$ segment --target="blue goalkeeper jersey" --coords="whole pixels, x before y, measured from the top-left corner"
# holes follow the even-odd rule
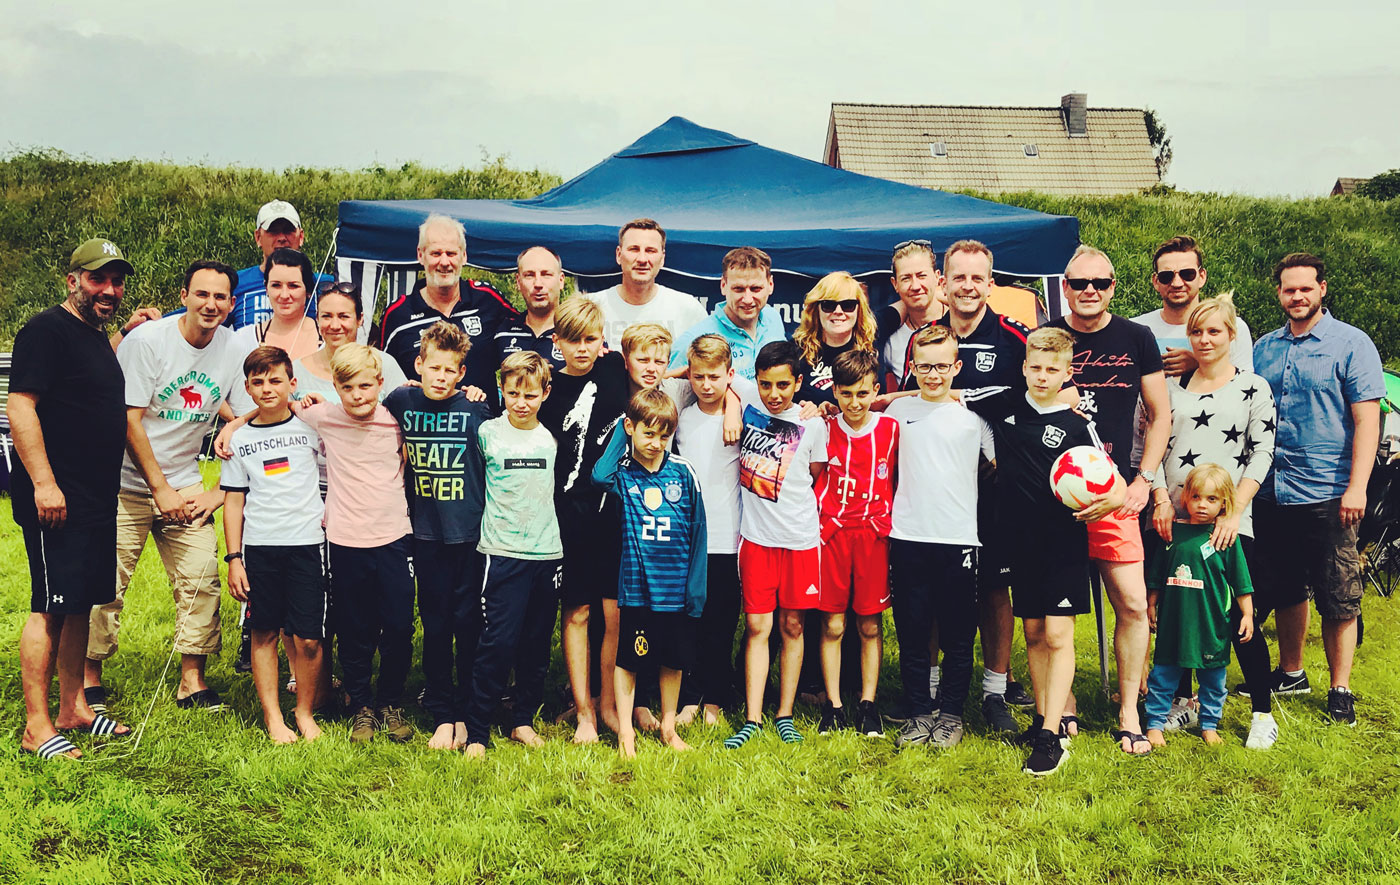
[[[620,499],[623,523],[623,541],[617,601],[620,607],[645,608],[655,612],[682,612],[691,617],[700,617],[706,598],[707,543],[704,506],[696,475],[689,462],[668,452],[654,473],[632,460],[630,439],[619,421],[606,448],[594,465],[593,482]]]

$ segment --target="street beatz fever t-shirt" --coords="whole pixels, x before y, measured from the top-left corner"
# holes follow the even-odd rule
[[[810,468],[813,462],[824,463],[827,459],[826,424],[821,418],[800,419],[801,408],[794,405],[778,416],[748,404],[744,409],[740,448],[741,513],[740,534],[743,539],[765,546],[801,550],[818,546],[820,539],[818,507]]]
[[[1047,325],[1069,331],[1075,339],[1071,381],[1080,393],[1079,411],[1093,419],[1107,452],[1124,478],[1130,481],[1134,475],[1130,465],[1137,405],[1143,376],[1163,372],[1162,360],[1153,332],[1142,325],[1118,316],[1112,316],[1105,328],[1087,334],[1073,330],[1063,318]]]
[[[321,445],[319,435],[296,416],[266,426],[250,422],[233,433],[229,444],[234,454],[221,468],[220,487],[226,491],[246,493],[243,515],[243,542],[245,546],[289,546],[318,545],[325,539],[322,527],[324,507],[320,494],[317,460]]]
[[[1239,540],[1223,551],[1217,551],[1208,543],[1214,526],[1177,523],[1173,525],[1173,540],[1157,545],[1147,573],[1147,588],[1162,591],[1158,611],[1155,663],[1189,668],[1214,669],[1226,667],[1229,661],[1230,631],[1230,611],[1234,597],[1252,594],[1252,584]]]
[[[384,401],[384,405],[399,423],[403,433],[409,468],[408,484],[411,519],[415,538],[452,544],[474,543],[479,539],[481,517],[484,501],[484,465],[477,439],[480,425],[491,417],[485,404],[470,402],[458,391],[446,400],[432,400],[419,388],[406,386],[393,391]]]
[[[209,427],[225,397],[237,416],[252,410],[253,404],[243,384],[242,363],[246,355],[234,340],[234,333],[223,326],[216,329],[212,340],[202,348],[192,347],[180,332],[181,314],[143,323],[124,338],[116,353],[125,378],[126,406],[146,408],[142,422],[156,460],[170,485],[177,490],[201,483],[197,457]],[[121,483],[122,490],[150,493],[145,479],[128,452],[123,461]]]

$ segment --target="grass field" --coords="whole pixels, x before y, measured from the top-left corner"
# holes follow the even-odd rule
[[[232,711],[214,715],[175,708],[173,672],[164,672],[174,611],[155,550],[148,549],[128,594],[122,650],[107,668],[116,714],[134,726],[152,709],[141,740],[92,748],[83,762],[42,764],[18,749],[23,720],[17,647],[28,604],[27,564],[7,499],[0,499],[0,698],[9,738],[0,752],[0,883],[455,882],[718,882],[763,880],[857,882],[1400,882],[1400,642],[1400,602],[1367,597],[1365,642],[1357,658],[1358,725],[1354,730],[1322,724],[1323,693],[1276,704],[1284,736],[1271,753],[1243,750],[1249,704],[1231,697],[1222,726],[1226,747],[1209,750],[1196,736],[1181,734],[1148,758],[1129,759],[1109,740],[1110,710],[1099,691],[1092,618],[1080,619],[1078,690],[1085,727],[1062,771],[1040,783],[1019,773],[1022,751],[980,736],[981,719],[970,713],[970,736],[952,752],[895,751],[892,740],[815,736],[814,710],[805,710],[805,744],[783,746],[772,732],[738,752],[720,748],[726,729],[697,727],[684,734],[697,750],[678,755],[642,738],[638,760],[622,763],[611,744],[574,748],[564,727],[545,726],[548,747],[531,751],[502,740],[484,763],[427,750],[424,734],[408,745],[350,746],[345,723],[332,723],[321,742],[276,748],[265,736],[249,678],[232,674],[235,605],[223,607],[227,649],[209,671]],[[1326,684],[1325,662],[1314,625],[1306,658],[1315,687]],[[897,670],[887,661],[881,696],[897,691]],[[1024,654],[1018,643],[1015,670],[1024,675]]]

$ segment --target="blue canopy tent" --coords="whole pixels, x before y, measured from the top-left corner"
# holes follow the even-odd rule
[[[613,286],[620,278],[614,255],[618,227],[634,217],[654,217],[668,232],[666,260],[659,282],[698,295],[712,311],[717,303],[721,258],[730,248],[749,244],[766,250],[773,259],[776,289],[772,302],[791,324],[804,295],[818,277],[838,269],[853,273],[870,286],[875,303],[889,301],[889,257],[896,242],[927,238],[938,253],[960,238],[977,238],[994,250],[997,271],[1024,277],[1049,277],[1060,273],[1078,241],[1078,220],[950,193],[923,189],[836,169],[675,117],[571,180],[535,198],[518,200],[341,201],[336,249],[341,277],[369,283],[367,300],[372,299],[384,272],[391,273],[391,299],[413,284],[417,227],[428,213],[439,212],[460,219],[466,227],[469,265],[493,271],[512,271],[518,252],[532,244],[550,245],[587,292]]]

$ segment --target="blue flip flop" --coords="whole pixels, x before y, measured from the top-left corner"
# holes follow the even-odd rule
[[[129,730],[123,733],[117,733],[117,729],[123,726],[118,721],[109,717],[102,713],[97,713],[90,725],[60,730],[69,734],[78,733],[87,733],[97,737],[107,737],[122,738],[133,733]]]
[[[41,744],[33,752],[39,758],[46,761],[56,758],[77,761],[75,757],[66,755],[78,749],[74,744],[61,734],[56,734]]]

